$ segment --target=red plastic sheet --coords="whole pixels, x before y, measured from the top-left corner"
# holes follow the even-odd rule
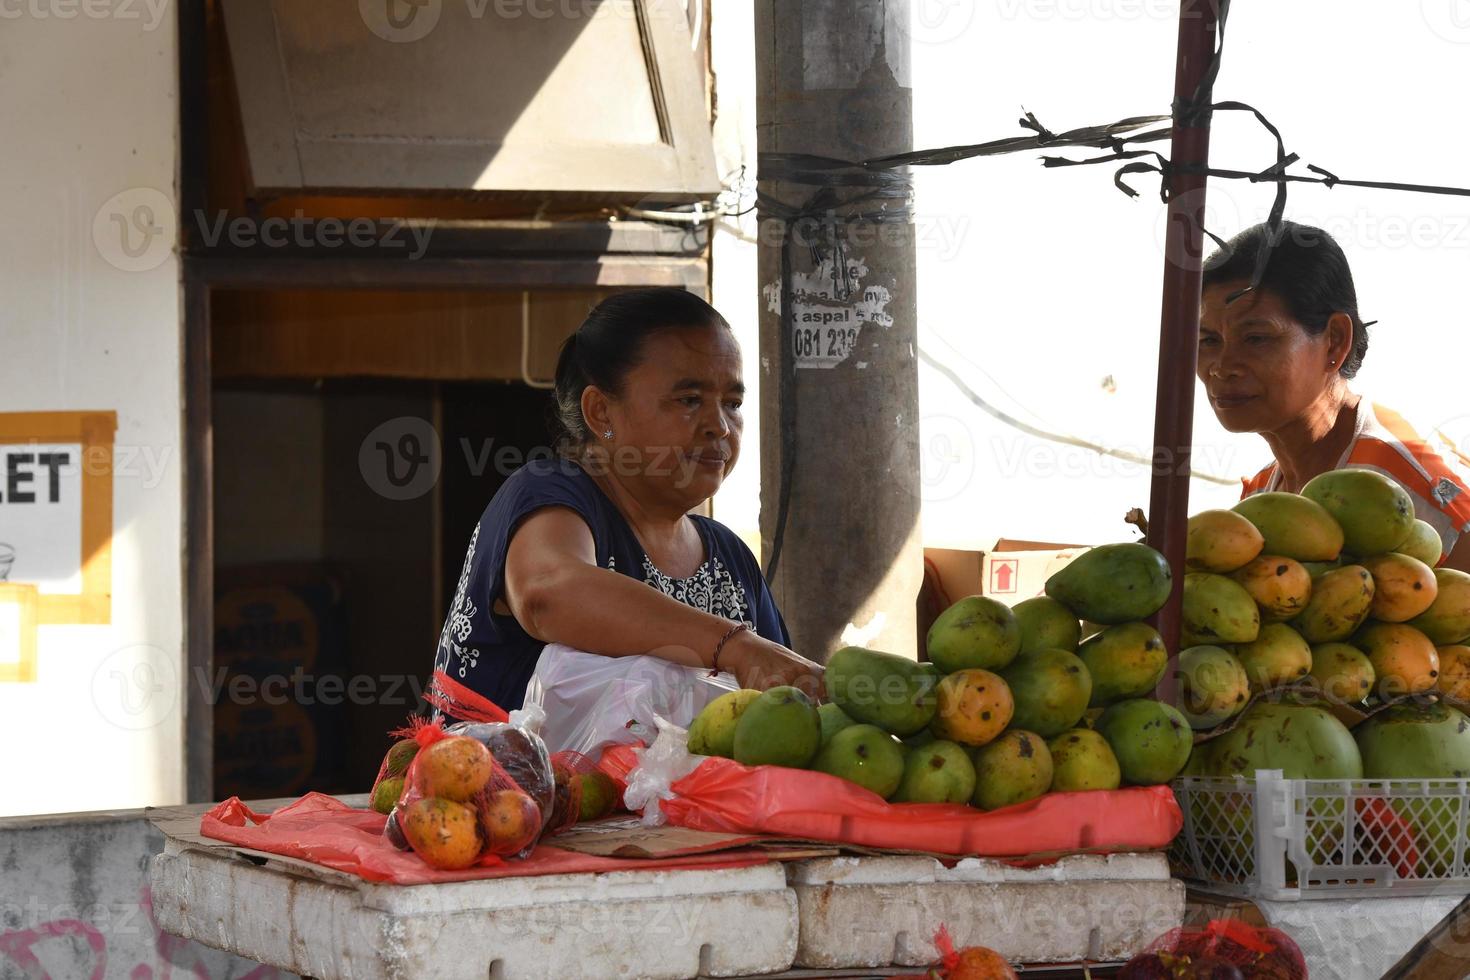
[[[869,847],[1003,858],[1014,858],[1082,851],[1103,852],[1163,849],[1181,831],[1183,816],[1170,788],[1163,786],[1046,795],[1029,802],[986,813],[956,804],[892,804],[849,781],[823,773],[772,766],[746,767],[724,758],[711,758],[671,787],[675,797],[659,804],[672,824],[692,829],[720,832],[782,835]]]
[[[235,796],[217,805],[201,818],[201,836],[261,851],[298,858],[374,881],[408,885],[521,876],[647,870],[736,868],[765,863],[770,858],[757,850],[736,850],[666,859],[623,859],[591,856],[540,843],[526,859],[505,861],[493,855],[485,855],[478,866],[456,872],[433,869],[413,853],[397,850],[381,835],[386,817],[371,810],[357,810],[325,794],[311,793],[269,815],[256,814]]]

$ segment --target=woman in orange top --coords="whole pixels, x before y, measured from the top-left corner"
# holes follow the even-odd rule
[[[1470,570],[1470,480],[1391,410],[1374,403],[1349,388],[1368,350],[1368,326],[1360,319],[1352,276],[1342,249],[1326,231],[1285,221],[1259,285],[1237,296],[1250,286],[1267,227],[1261,224],[1242,232],[1209,260],[1204,271],[1198,372],[1218,419],[1228,431],[1261,433],[1276,461],[1245,483],[1243,496],[1270,490],[1297,492],[1313,477],[1336,468],[1373,469],[1398,481],[1414,499],[1418,516],[1436,528],[1444,544],[1442,566]]]

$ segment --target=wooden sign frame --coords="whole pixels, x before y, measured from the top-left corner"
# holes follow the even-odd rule
[[[38,625],[103,625],[111,623],[114,441],[117,424],[116,411],[0,413],[0,445],[51,444],[81,444],[81,592],[73,594],[38,593],[35,620]]]

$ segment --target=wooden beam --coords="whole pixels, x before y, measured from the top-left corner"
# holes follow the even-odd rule
[[[703,293],[707,290],[707,266],[703,259],[677,258],[656,255],[538,258],[424,258],[420,259],[300,258],[285,254],[269,256],[224,257],[189,255],[184,258],[185,279],[217,288],[252,289],[488,289],[492,290],[554,288],[673,286]]]
[[[208,682],[213,661],[214,625],[213,476],[209,288],[202,283],[185,279],[184,287],[182,436],[185,449],[183,551],[185,667],[185,797],[190,803],[213,799],[214,717]]]

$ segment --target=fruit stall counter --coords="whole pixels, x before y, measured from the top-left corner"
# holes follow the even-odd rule
[[[959,946],[986,945],[1017,963],[1122,962],[1184,918],[1184,892],[1161,854],[1076,855],[1029,870],[972,858],[949,867],[923,856],[827,856],[728,868],[551,875],[406,886],[370,882],[347,872],[206,839],[196,833],[204,806],[188,806],[154,812],[153,820],[165,836],[165,851],[153,859],[152,893],[159,924],[167,931],[317,980],[369,978],[498,978],[768,976],[797,971],[919,971],[936,958],[931,937],[943,922]]]

